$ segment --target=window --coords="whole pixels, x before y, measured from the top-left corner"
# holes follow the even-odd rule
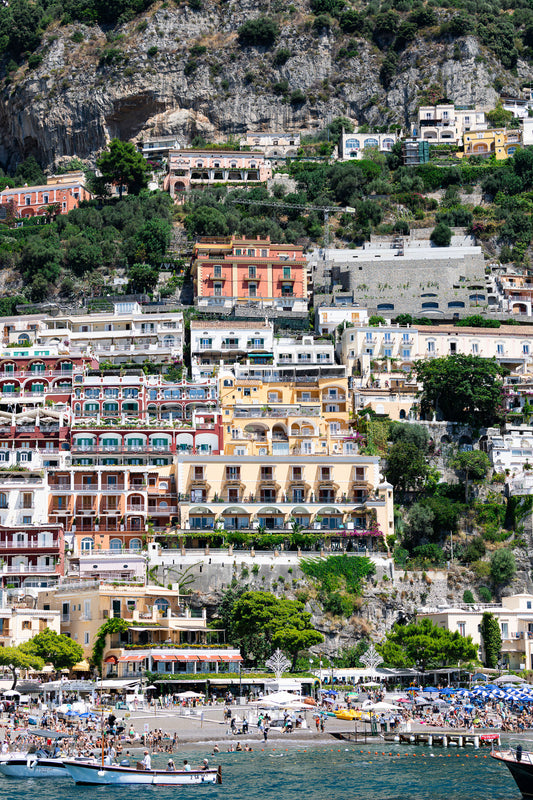
[[[138,389],[134,388],[125,388],[123,392],[124,398],[137,398],[139,393]]]
[[[504,348],[503,344],[497,344],[497,354],[499,355],[503,355],[504,352]]]
[[[90,633],[88,632],[84,632],[84,645],[87,646],[90,644]]]
[[[214,268],[214,277],[217,278],[221,278],[222,276],[222,269],[221,265],[215,265]]]
[[[250,283],[249,286],[249,297],[252,298],[256,298],[257,296],[257,285],[254,283]]]
[[[479,347],[478,343],[472,343],[472,354],[478,354],[479,351]]]
[[[23,516],[22,520],[23,524],[28,525],[26,524],[31,524],[32,520],[31,516]]]
[[[114,388],[107,388],[105,389],[104,390],[104,396],[107,398],[112,398],[117,399],[119,396],[119,390]]]
[[[7,509],[8,507],[8,502],[6,493],[1,492],[3,493],[0,493],[0,509]]]
[[[434,340],[431,340],[427,341],[427,351],[430,353],[434,353],[435,351],[435,342]]]
[[[288,280],[292,279],[291,278],[291,268],[289,267],[283,267],[283,279]]]
[[[214,286],[214,296],[219,297],[223,296],[222,295],[222,284],[220,283],[215,283]]]
[[[33,493],[31,492],[26,492],[24,493],[23,494],[23,508],[28,509],[33,507]]]
[[[458,622],[457,625],[459,635],[464,636],[466,631],[466,626],[465,622]]]
[[[390,332],[385,332],[384,335],[384,342],[389,343],[392,341],[392,336]]]
[[[529,353],[529,344],[523,344],[522,349],[522,351],[524,355],[528,355]]]
[[[24,620],[22,623],[22,629],[25,630],[31,630],[31,621],[29,620]]]
[[[202,338],[200,341],[200,347],[203,349],[207,349],[211,348],[212,343],[212,339],[208,338]]]
[[[255,266],[249,266],[248,269],[248,277],[251,278],[255,279],[257,277],[256,268]]]
[[[387,357],[392,357],[392,348],[385,348],[384,351],[384,356]]]
[[[240,466],[226,466],[226,480],[240,480]]]
[[[43,194],[43,202],[44,204],[48,204],[49,202],[49,195],[47,194]]]
[[[266,481],[271,481],[273,478],[273,467],[271,466],[262,466],[261,469],[261,480]]]
[[[195,466],[194,469],[194,479],[197,480],[203,480],[204,478],[204,467],[200,466]]]
[[[303,470],[301,466],[294,466],[296,467],[292,467],[292,479],[296,481],[299,481],[303,479]]]
[[[402,358],[407,359],[408,359],[411,357],[411,353],[410,349],[402,349]]]
[[[502,639],[508,639],[509,637],[508,622],[503,622],[502,620],[501,625],[501,633]]]
[[[328,481],[331,480],[331,467],[321,467],[320,470],[320,479],[324,481]]]

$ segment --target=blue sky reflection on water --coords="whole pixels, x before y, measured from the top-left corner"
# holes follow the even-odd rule
[[[42,780],[17,781],[0,778],[0,800],[100,800],[139,800],[157,795],[158,800],[170,800],[178,797],[187,800],[226,800],[293,800],[303,798],[315,798],[319,800],[350,800],[357,798],[368,800],[505,800],[520,800],[520,794],[506,768],[490,759],[486,750],[476,754],[472,749],[450,750],[380,745],[347,746],[343,743],[304,747],[291,742],[283,742],[288,748],[272,743],[262,752],[259,743],[253,753],[222,753],[215,757],[210,757],[210,748],[200,748],[175,755],[176,764],[180,765],[184,756],[193,764],[208,756],[212,764],[222,763],[223,783],[221,787],[125,788],[78,787],[68,781]],[[165,761],[162,756],[153,760],[163,768]]]

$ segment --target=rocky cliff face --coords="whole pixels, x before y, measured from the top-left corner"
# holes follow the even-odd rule
[[[329,117],[344,115],[362,123],[379,124],[398,121],[408,129],[427,88],[436,86],[455,103],[493,107],[498,95],[494,87],[496,78],[507,92],[516,90],[520,82],[533,78],[532,69],[521,61],[515,76],[509,73],[471,37],[448,42],[419,37],[401,54],[397,73],[387,90],[380,84],[379,71],[385,54],[369,42],[352,34],[358,56],[339,59],[339,50],[348,40],[336,27],[315,34],[307,0],[297,0],[284,13],[276,8],[287,8],[275,0],[259,3],[255,0],[203,0],[202,10],[194,11],[187,5],[163,4],[107,35],[101,28],[79,25],[57,26],[48,30],[41,48],[42,61],[37,68],[20,67],[3,91],[0,101],[0,163],[9,166],[32,153],[50,167],[66,155],[91,159],[112,137],[129,138],[167,134],[180,134],[187,143],[197,132],[212,140],[243,133],[246,129],[269,130],[321,129]],[[275,14],[281,33],[274,49],[239,46],[237,38],[238,27],[247,19],[262,13]],[[273,84],[287,82],[289,93],[298,89],[306,94],[306,103],[295,105],[273,91]],[[273,66],[273,52],[286,47],[291,55],[283,66]],[[190,53],[195,44],[206,48],[205,52]]]

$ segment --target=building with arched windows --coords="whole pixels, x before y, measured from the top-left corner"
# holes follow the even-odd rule
[[[364,158],[365,154],[372,150],[382,152],[390,152],[397,141],[399,136],[395,133],[358,133],[357,130],[353,133],[343,133],[339,139],[338,152],[338,156],[339,160],[345,161]]]
[[[272,176],[272,170],[270,161],[266,159],[264,153],[260,151],[232,151],[222,148],[218,150],[198,150],[188,149],[170,150],[168,155],[167,172],[164,182],[164,189],[169,192],[172,197],[179,199],[183,192],[196,186],[219,184],[237,184],[252,185],[267,182]]]

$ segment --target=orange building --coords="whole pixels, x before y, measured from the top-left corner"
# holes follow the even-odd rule
[[[6,189],[0,192],[0,205],[5,206],[13,202],[16,216],[22,218],[44,215],[46,207],[57,204],[59,208],[59,213],[66,214],[78,206],[81,201],[89,200],[93,197],[81,181],[76,180],[69,183],[60,182],[37,186],[27,186],[11,189]]]
[[[269,237],[249,239],[233,236],[229,237],[204,237],[196,243],[193,255],[193,275],[196,304],[201,307],[228,308],[238,304],[246,304],[261,307],[270,307],[299,312],[307,310],[307,281],[306,260],[301,246],[271,243]]]

